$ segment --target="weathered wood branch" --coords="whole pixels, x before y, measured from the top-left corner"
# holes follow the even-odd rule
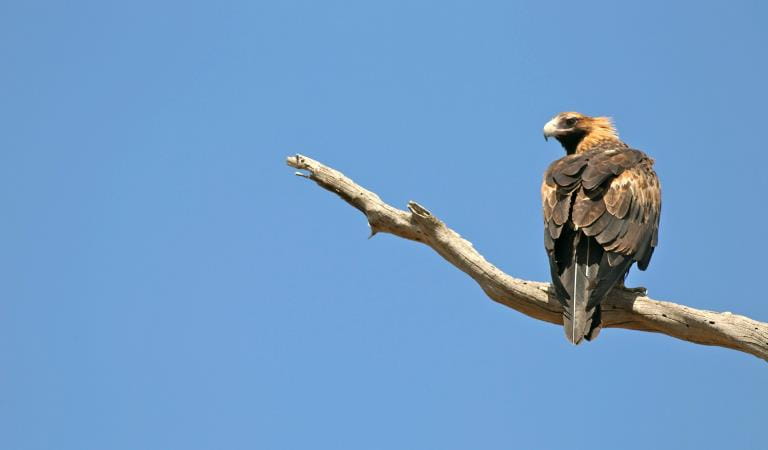
[[[536,319],[562,325],[562,310],[560,304],[553,296],[548,283],[528,281],[509,276],[490,263],[467,241],[419,204],[408,202],[408,211],[397,209],[383,202],[378,195],[358,185],[340,172],[302,155],[287,157],[287,165],[303,171],[296,174],[313,180],[320,186],[336,194],[367,217],[372,235],[383,232],[426,244],[453,265],[474,279],[491,299]],[[730,348],[751,354],[768,361],[768,324],[728,312],[721,313],[696,309],[686,306],[641,296],[628,290],[614,289],[602,305],[602,322],[604,328],[621,328],[661,333],[683,340],[700,344]]]

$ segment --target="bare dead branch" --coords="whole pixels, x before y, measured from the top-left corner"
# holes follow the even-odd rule
[[[374,193],[358,185],[340,172],[302,155],[287,157],[287,165],[303,171],[296,173],[312,180],[325,189],[336,194],[368,217],[372,235],[381,232],[424,243],[433,249],[446,260],[475,280],[490,298],[531,317],[555,324],[562,324],[562,308],[551,292],[549,284],[518,279],[506,274],[490,263],[473,248],[472,244],[447,226],[424,207],[412,201],[408,203],[408,211],[397,209],[385,203]],[[614,289],[602,305],[602,322],[604,328],[621,328],[660,333],[698,344],[724,347],[748,353],[768,361],[768,324],[728,312],[717,313],[641,296],[628,290]]]

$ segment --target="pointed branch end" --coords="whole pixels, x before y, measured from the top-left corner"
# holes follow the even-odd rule
[[[375,225],[370,222],[368,224],[370,229],[370,233],[368,237],[368,239],[370,239],[374,237],[379,231],[376,229]]]
[[[300,154],[295,154],[297,155],[290,156],[286,158],[286,165],[300,170],[294,173],[296,175],[304,178],[313,179],[314,174],[310,164],[311,160]]]
[[[291,167],[302,170],[309,170],[309,166],[307,163],[308,158],[300,154],[295,154],[286,158],[286,164]]]

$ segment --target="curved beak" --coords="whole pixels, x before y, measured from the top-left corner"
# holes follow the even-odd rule
[[[558,129],[557,125],[558,119],[554,118],[545,124],[543,130],[543,134],[546,141],[550,137],[556,137]]]

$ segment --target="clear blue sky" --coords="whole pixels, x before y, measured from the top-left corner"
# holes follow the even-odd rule
[[[765,280],[768,160],[766,143],[768,12],[765,2],[586,2],[379,1],[61,2],[31,0],[0,3],[0,281],[0,448],[9,450],[198,449],[294,449],[725,448],[767,448],[768,365],[752,356],[724,349],[704,347],[653,334],[609,329],[594,343],[571,347],[559,327],[537,321],[490,301],[472,281],[425,247],[383,234],[370,240],[363,215],[284,166],[285,156],[300,152],[335,166],[397,207],[418,200],[467,238],[491,261],[515,277],[547,280],[538,188],[544,167],[563,152],[556,143],[543,141],[541,127],[562,109],[613,116],[625,141],[655,156],[665,195],[659,247],[647,273],[632,273],[627,284],[647,286],[652,297],[768,320]]]

